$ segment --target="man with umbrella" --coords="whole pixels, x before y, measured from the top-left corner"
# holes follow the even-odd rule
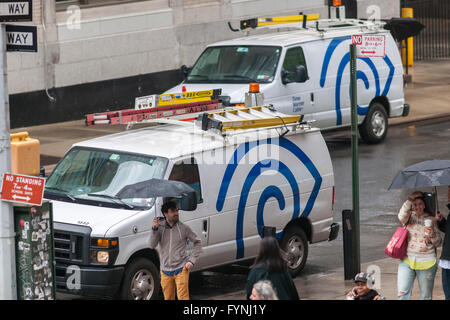
[[[447,219],[445,219],[439,212],[435,215],[438,222],[438,226],[441,231],[445,233],[445,235],[442,252],[440,259],[439,265],[442,270],[442,284],[446,300],[450,300],[450,230],[447,223]],[[450,185],[448,188],[448,202],[447,206],[450,211]]]
[[[164,218],[160,217],[156,217],[156,207],[155,210],[155,217],[152,223],[152,231],[149,240],[149,245],[153,250],[159,244],[160,248],[159,253],[160,257],[161,283],[165,300],[175,300],[175,290],[179,300],[189,300],[189,271],[194,265],[201,252],[201,240],[193,231],[190,227],[179,221],[179,210],[178,205],[174,198],[179,199],[182,210],[192,211],[196,209],[197,205],[197,198],[195,190],[183,182],[179,181],[172,181],[161,179],[151,179],[131,185],[127,185],[115,195],[119,198],[136,197],[138,196],[143,198],[162,197],[169,200],[165,200],[161,208]],[[192,242],[194,246],[192,253],[187,255],[188,242]]]
[[[172,200],[164,203],[161,208],[164,218],[154,217],[152,224],[152,232],[149,241],[149,246],[154,249],[158,244],[160,245],[161,277],[161,285],[165,300],[175,300],[175,292],[176,290],[178,300],[189,300],[189,271],[194,265],[201,252],[201,241],[191,228],[179,221],[179,209],[176,201]],[[195,246],[192,252],[188,257],[187,252],[188,241],[192,242]]]

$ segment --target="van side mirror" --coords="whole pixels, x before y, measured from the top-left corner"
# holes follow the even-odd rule
[[[190,67],[189,69],[186,65],[182,65],[180,69],[183,80],[185,80],[187,77],[190,71]]]
[[[286,71],[283,69],[281,74],[282,78],[282,84],[286,84],[294,82],[298,83],[302,83],[308,80],[308,78],[305,66],[301,65],[296,66],[296,67],[294,72],[290,72]]]
[[[193,192],[189,192],[179,200],[179,209],[185,211],[192,211],[196,210],[197,206],[197,194],[194,190]]]

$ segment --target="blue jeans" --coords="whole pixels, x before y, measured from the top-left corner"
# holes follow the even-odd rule
[[[434,283],[435,276],[437,269],[437,263],[432,267],[428,269],[424,270],[415,270],[411,269],[409,265],[402,261],[399,265],[398,270],[398,278],[397,282],[398,290],[398,300],[409,300],[412,292],[414,281],[417,275],[420,292],[420,300],[431,300]]]
[[[442,268],[442,284],[445,297],[446,300],[450,300],[450,269],[446,269]]]

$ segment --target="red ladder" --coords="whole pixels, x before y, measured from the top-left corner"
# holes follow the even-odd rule
[[[117,124],[136,123],[148,120],[178,116],[179,120],[186,121],[192,121],[196,119],[194,113],[197,113],[214,110],[222,108],[222,104],[218,98],[214,100],[206,101],[201,101],[183,104],[171,105],[157,107],[144,109],[127,109],[112,111],[90,114],[86,115],[85,122],[86,126],[90,126],[102,124]]]

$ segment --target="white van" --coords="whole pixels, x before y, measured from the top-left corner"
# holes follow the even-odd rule
[[[258,82],[266,104],[273,104],[276,110],[288,114],[304,114],[306,120],[315,120],[314,126],[324,129],[335,128],[350,125],[349,50],[352,34],[376,34],[385,36],[385,57],[367,58],[358,58],[357,67],[358,121],[361,138],[368,143],[377,143],[382,141],[387,134],[389,117],[408,116],[409,106],[404,103],[403,76],[403,68],[398,48],[389,31],[383,29],[382,24],[352,19],[342,20],[318,20],[316,27],[248,36],[212,44],[208,46],[200,56],[183,82],[165,93],[181,92],[183,88],[188,91],[222,88],[222,95],[229,97],[231,104],[242,104],[244,95],[248,90],[248,83]]]
[[[333,222],[334,178],[331,159],[320,130],[297,123],[291,125],[276,127],[248,129],[225,137],[189,124],[167,124],[122,132],[74,144],[47,179],[45,195],[53,204],[57,291],[81,295],[110,296],[135,299],[148,299],[157,297],[159,292],[159,253],[149,248],[148,244],[153,216],[160,215],[161,198],[117,198],[117,192],[125,186],[155,178],[183,181],[196,190],[198,203],[195,211],[180,211],[180,220],[190,226],[201,238],[203,249],[194,271],[250,259],[256,256],[263,226],[275,227],[277,237],[282,248],[289,253],[289,270],[295,275],[304,267],[308,253],[308,243],[332,240],[337,237],[339,225]]]

